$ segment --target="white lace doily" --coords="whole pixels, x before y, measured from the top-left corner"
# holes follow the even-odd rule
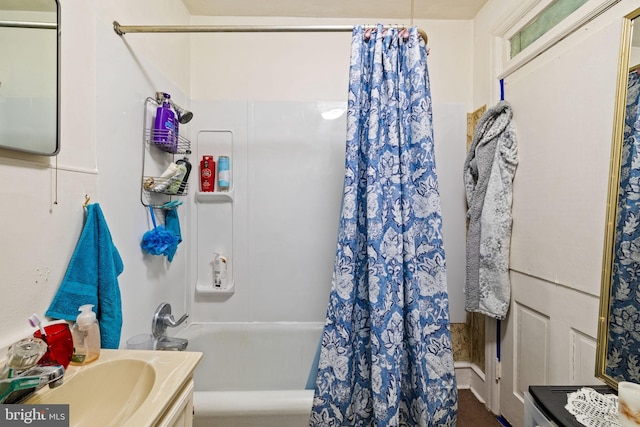
[[[618,414],[618,399],[616,395],[612,394],[601,394],[591,388],[584,387],[574,393],[569,393],[567,398],[568,402],[565,408],[570,413],[583,425],[589,427],[619,427]]]

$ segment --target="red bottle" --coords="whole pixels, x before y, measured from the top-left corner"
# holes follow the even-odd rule
[[[204,155],[200,163],[201,189],[202,192],[214,192],[215,162],[213,159],[213,156],[209,155]]]

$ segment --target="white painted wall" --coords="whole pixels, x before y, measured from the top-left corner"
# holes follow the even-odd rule
[[[187,261],[188,247],[186,243],[180,245],[173,261],[169,264],[164,256],[152,256],[141,252],[140,245],[142,235],[153,226],[147,210],[140,202],[140,189],[142,161],[142,132],[144,125],[144,100],[158,90],[170,93],[177,104],[188,107],[189,69],[189,35],[183,34],[155,35],[133,34],[123,38],[117,36],[111,28],[114,20],[124,24],[142,25],[183,24],[188,23],[188,15],[182,3],[172,0],[165,0],[158,2],[96,2],[96,74],[95,79],[96,101],[96,140],[99,171],[99,202],[111,207],[107,217],[111,225],[112,233],[125,263],[125,271],[120,277],[123,306],[123,327],[122,342],[133,335],[150,332],[152,315],[160,302],[169,302],[178,317],[185,312],[185,286],[187,278]],[[188,221],[189,203],[178,208],[183,234],[189,234]],[[190,130],[187,124],[179,129],[187,137]],[[158,221],[162,223],[161,213],[156,210]],[[155,165],[147,165],[147,171],[151,169]]]
[[[125,270],[119,279],[123,299],[124,337],[149,330],[153,310],[162,299],[176,304],[184,310],[184,294],[186,249],[182,246],[172,266],[168,266],[142,255],[139,246],[141,236],[148,227],[146,212],[139,201],[140,161],[142,150],[142,102],[158,88],[174,91],[180,100],[189,86],[187,37],[180,35],[168,38],[121,40],[112,30],[112,20],[130,21],[138,23],[186,23],[189,17],[181,3],[171,0],[132,2],[62,1],[61,126],[61,152],[57,159],[25,155],[4,150],[0,152],[0,180],[4,183],[0,192],[4,201],[0,208],[2,246],[0,260],[2,295],[0,306],[0,348],[32,332],[26,319],[33,313],[44,314],[61,281],[83,225],[83,204],[85,193],[101,205],[114,241],[124,260]]]

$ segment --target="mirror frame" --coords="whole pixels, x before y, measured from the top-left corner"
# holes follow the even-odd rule
[[[55,156],[59,153],[61,144],[60,138],[61,96],[61,9],[60,0],[52,0],[56,6],[56,90],[56,110],[55,145],[52,151],[38,151],[23,149],[19,146],[9,145],[4,145],[0,143],[0,150],[10,150],[43,156]]]
[[[612,278],[616,224],[620,179],[622,150],[623,146],[627,91],[633,20],[640,17],[640,7],[623,17],[621,36],[614,116],[614,120],[611,153],[604,241],[599,314],[596,353],[596,363],[595,376],[616,390],[619,382],[607,374],[606,366],[609,335],[609,311],[611,302]]]
[[[60,0],[54,0],[56,4],[56,23],[57,27],[56,32],[56,106],[56,143],[54,151],[46,155],[50,156],[54,156],[59,153],[61,144],[60,136],[61,120],[60,122],[61,114],[61,7]]]

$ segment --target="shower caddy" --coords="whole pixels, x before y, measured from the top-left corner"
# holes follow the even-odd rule
[[[155,191],[152,184],[162,182],[161,174],[175,159],[176,155],[191,155],[191,141],[179,134],[170,136],[166,144],[158,144],[154,142],[153,115],[159,105],[155,98],[148,97],[145,101],[142,164],[141,192],[140,197],[143,206],[161,209],[166,208],[168,203],[172,201],[174,197],[187,196],[189,188],[189,184],[186,180],[181,183],[177,192],[171,192],[166,189]]]

